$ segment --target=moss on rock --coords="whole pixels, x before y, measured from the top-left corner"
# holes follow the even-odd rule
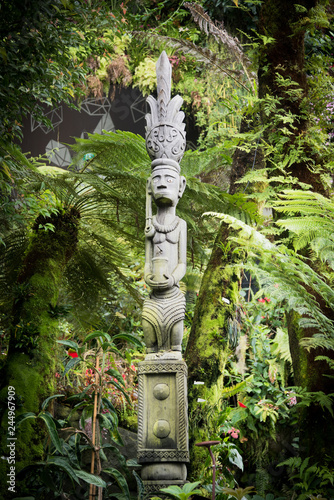
[[[76,247],[79,215],[74,209],[68,209],[48,218],[41,217],[37,218],[32,236],[19,273],[16,288],[17,293],[13,304],[11,337],[8,356],[2,372],[2,387],[0,395],[3,408],[1,416],[2,422],[2,455],[7,456],[6,440],[7,419],[7,390],[9,385],[15,388],[16,419],[21,413],[28,412],[39,413],[41,402],[55,392],[55,378],[56,342],[58,331],[58,321],[52,314],[52,308],[56,306],[64,270]],[[42,458],[45,429],[39,422],[30,420],[25,422],[16,431],[16,464],[17,470],[26,465]],[[6,474],[7,462],[2,460],[1,475]],[[52,224],[55,231],[45,231],[44,227],[46,223]]]

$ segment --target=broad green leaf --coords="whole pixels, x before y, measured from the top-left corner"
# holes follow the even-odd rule
[[[145,489],[144,488],[143,482],[138,474],[133,469],[132,473],[134,476],[137,484],[138,494],[138,500],[143,500],[144,498]]]
[[[103,338],[107,340],[109,342],[111,342],[111,338],[109,334],[105,332],[99,331],[94,331],[87,335],[85,339],[84,338],[84,343],[85,343],[96,338]]]
[[[76,483],[81,484],[80,483],[76,474],[75,471],[70,464],[68,459],[62,457],[54,456],[49,456],[47,460],[48,465],[53,465],[58,467],[65,471],[68,475],[72,481],[73,484],[74,480]]]
[[[116,339],[121,339],[134,344],[138,347],[142,347],[143,345],[141,341],[136,337],[133,335],[125,333],[121,333],[114,336],[112,338],[113,342]]]
[[[196,493],[193,491],[200,483],[200,481],[196,481],[198,482],[190,483],[185,483],[182,489],[184,493],[188,494],[189,493]],[[197,491],[199,491],[198,489]]]
[[[114,442],[118,445],[120,446],[124,446],[124,443],[120,434],[117,427],[115,427],[111,434],[111,437]]]
[[[68,371],[72,369],[83,360],[80,358],[71,358],[68,362],[64,370],[63,375],[64,377],[68,372]]]
[[[27,413],[22,414],[18,416],[16,420],[16,424],[17,426],[21,425],[23,421],[28,420],[26,419],[36,418],[36,414],[31,412],[27,412]]]
[[[113,477],[116,481],[121,490],[128,500],[130,500],[130,494],[128,486],[126,481],[123,475],[117,470],[113,468],[108,468],[103,470],[103,472],[108,474]]]
[[[229,459],[229,461],[243,471],[243,461],[242,457],[236,448],[234,448],[230,450]]]
[[[55,423],[51,415],[50,414],[41,412],[38,416],[40,418],[45,422],[51,439],[53,443],[57,450],[61,453],[63,453],[63,451],[62,444],[59,438]]]
[[[65,346],[71,347],[73,349],[77,351],[79,347],[79,346],[76,342],[68,340],[57,340],[56,342]]]
[[[128,394],[125,391],[120,385],[120,384],[113,379],[113,380],[110,381],[110,385],[111,384],[117,388],[124,396],[129,404],[132,405],[131,399],[130,399]]]
[[[98,476],[89,473],[81,470],[74,470],[75,474],[81,479],[90,484],[92,484],[99,487],[106,488],[106,486],[107,486],[104,480]]]
[[[51,400],[55,399],[53,398],[64,397],[64,394],[57,394],[52,396],[51,396],[44,400],[41,406],[41,409],[44,410],[45,410],[50,400]]]
[[[106,373],[111,376],[116,378],[122,385],[125,385],[125,382],[121,374],[117,370],[113,369],[109,369],[104,373]]]
[[[114,430],[114,422],[105,415],[107,414],[98,414],[97,416],[99,420],[100,424],[100,426],[106,429],[113,430]]]
[[[182,494],[182,490],[179,486],[173,485],[165,488],[161,488],[160,492],[161,491],[168,494],[178,497]]]

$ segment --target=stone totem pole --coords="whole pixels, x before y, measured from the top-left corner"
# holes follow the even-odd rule
[[[144,483],[146,494],[157,494],[161,488],[172,484],[181,485],[186,482],[186,464],[189,460],[187,404],[187,366],[182,359],[181,348],[185,310],[185,298],[179,288],[179,282],[186,273],[186,222],[176,215],[176,206],[185,189],[186,181],[180,174],[180,162],[185,150],[185,133],[184,114],[180,109],[183,99],[178,95],[171,99],[171,67],[166,53],[162,52],[156,66],[157,78],[157,100],[150,95],[147,100],[151,113],[146,115],[146,147],[151,160],[152,172],[147,181],[146,197],[145,260],[144,279],[151,289],[150,297],[144,301],[142,323],[147,351],[145,359],[138,367],[139,386],[138,413],[138,461],[142,466],[141,476]],[[156,215],[152,215],[152,198],[156,206]]]

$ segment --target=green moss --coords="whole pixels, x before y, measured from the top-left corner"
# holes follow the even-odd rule
[[[23,261],[22,267],[18,277],[17,292],[13,308],[13,321],[9,352],[4,369],[1,396],[6,405],[7,386],[14,386],[16,394],[16,419],[21,413],[28,412],[39,413],[42,401],[55,392],[55,377],[56,341],[59,322],[50,316],[50,306],[56,306],[63,273],[67,262],[75,250],[77,231],[78,215],[69,210],[46,221],[54,224],[55,232],[41,230],[38,226],[42,223],[42,219],[36,221],[35,232]],[[16,462],[17,470],[28,464],[41,459],[43,455],[43,444],[46,433],[44,425],[39,421],[30,420],[23,423],[17,432],[16,453]],[[2,410],[2,454],[6,455],[6,439],[5,432],[8,414]]]

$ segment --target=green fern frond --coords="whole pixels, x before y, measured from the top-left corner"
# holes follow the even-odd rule
[[[272,343],[273,343],[272,353],[276,356],[281,358],[282,360],[287,362],[292,363],[292,360],[290,351],[289,340],[289,336],[287,331],[277,327],[275,337]]]
[[[238,231],[238,236],[229,238],[236,242],[238,246],[246,249],[250,258],[242,267],[251,271],[266,292],[278,301],[286,304],[288,310],[295,310],[300,316],[300,325],[304,328],[311,328],[315,327],[330,337],[334,337],[334,324],[322,311],[311,290],[315,291],[324,301],[331,310],[334,306],[334,291],[318,273],[309,265],[305,259],[283,245],[276,245],[272,243],[254,228],[227,214],[216,214],[212,213],[207,215],[215,216],[222,220]],[[303,285],[308,283],[308,291]]]
[[[233,55],[234,59],[244,66],[249,68],[251,66],[251,62],[244,52],[239,40],[235,37],[232,37],[224,28],[222,23],[219,24],[212,21],[210,17],[199,4],[186,2],[184,5],[189,9],[195,22],[199,25],[200,29],[205,32],[207,36],[212,35],[219,44],[225,46],[229,53]]]
[[[251,383],[253,379],[253,375],[252,375],[243,381],[232,386],[223,388],[221,392],[221,397],[224,398],[229,398],[235,395],[240,392],[243,392]]]
[[[334,363],[333,359],[330,358],[326,356],[316,356],[315,359],[315,361],[326,361],[328,364],[330,368],[330,369],[334,370]],[[334,349],[334,344],[333,347]],[[328,374],[327,376],[329,376]],[[333,376],[332,377],[333,379]]]
[[[304,338],[300,340],[301,345],[305,347],[308,350],[316,348],[321,348],[329,350],[334,350],[334,339],[322,333],[318,333],[320,334],[315,334],[311,337]]]
[[[155,46],[161,47],[163,45],[171,48],[176,52],[181,52],[186,55],[194,57],[197,61],[209,66],[211,70],[215,69],[230,78],[243,88],[249,93],[253,87],[253,83],[249,89],[243,82],[239,72],[228,67],[232,63],[227,59],[223,59],[209,49],[198,46],[189,40],[183,39],[178,39],[171,37],[158,35],[153,33],[134,32],[134,35],[145,40]]]

